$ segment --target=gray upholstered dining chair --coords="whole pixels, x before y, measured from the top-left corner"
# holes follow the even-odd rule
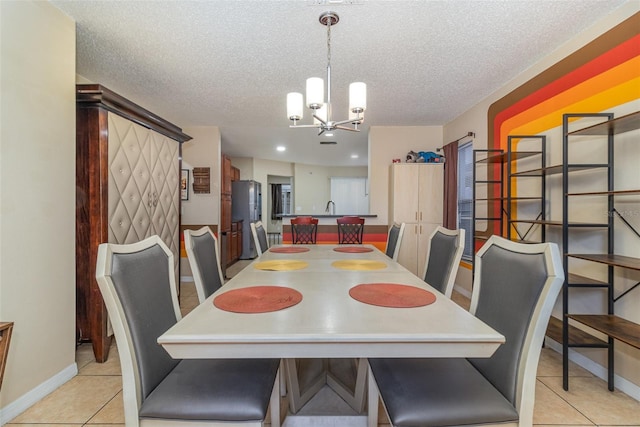
[[[258,256],[260,256],[269,249],[269,246],[266,231],[261,221],[259,221],[250,224],[251,231]]]
[[[221,287],[224,283],[223,275],[221,270],[217,239],[209,227],[205,226],[197,230],[185,230],[184,235],[185,247],[189,263],[193,276],[196,290],[199,302],[201,303]]]
[[[98,251],[96,276],[115,334],[122,370],[125,423],[127,427],[142,426],[263,426],[269,406],[271,406],[271,425],[280,426],[279,392],[279,359],[261,359],[233,360],[228,359],[174,360],[157,342],[157,338],[181,318],[175,283],[173,255],[158,236],[152,236],[140,242],[127,245],[101,244]]]
[[[431,235],[429,239],[429,244],[423,277],[425,282],[450,298],[452,294],[457,271],[464,250],[465,240],[465,229],[450,230],[439,225]]]
[[[388,235],[385,254],[395,261],[397,261],[404,233],[405,226],[404,222],[400,224],[394,222],[388,231]]]
[[[562,262],[557,245],[553,243],[529,244],[516,243],[493,235],[476,255],[476,266],[470,312],[505,336],[506,342],[489,358],[369,359],[369,425],[377,426],[378,402],[380,396],[393,426],[422,426],[491,425],[528,427],[532,425],[535,394],[536,372],[543,340],[553,306],[564,281]]]

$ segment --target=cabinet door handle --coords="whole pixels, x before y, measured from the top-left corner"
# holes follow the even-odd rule
[[[422,221],[422,211],[420,211],[420,221]]]
[[[423,227],[424,226],[420,225],[420,234],[424,233],[423,232]]]
[[[152,195],[149,191],[148,195],[148,199],[147,204],[149,208],[151,208],[153,204]]]
[[[158,196],[157,192],[154,192],[153,195],[153,206],[156,207],[158,203]]]
[[[417,222],[418,218],[418,213],[416,210],[415,215],[415,219]]]

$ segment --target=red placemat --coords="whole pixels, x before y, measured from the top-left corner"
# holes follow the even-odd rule
[[[362,253],[371,252],[374,250],[373,249],[366,247],[350,246],[347,246],[343,247],[337,247],[333,249],[333,250],[337,252],[348,253]]]
[[[367,304],[386,307],[403,308],[426,306],[433,303],[437,298],[432,292],[413,286],[389,283],[370,283],[368,284],[360,284],[354,287],[349,290],[349,295],[356,300]]]
[[[293,246],[289,247],[274,247],[269,249],[270,252],[279,253],[298,253],[307,252],[311,249],[304,247],[298,247]]]
[[[302,299],[302,294],[296,290],[291,288],[278,286],[254,286],[252,287],[242,288],[229,291],[215,297],[213,301],[214,306],[222,310],[239,313],[262,313],[276,311],[298,304]]]

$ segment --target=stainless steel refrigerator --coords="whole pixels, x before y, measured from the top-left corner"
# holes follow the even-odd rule
[[[251,180],[232,181],[232,221],[238,221],[242,220],[242,252],[239,259],[252,259],[256,257],[257,253],[251,231],[250,224],[261,220],[261,183]]]

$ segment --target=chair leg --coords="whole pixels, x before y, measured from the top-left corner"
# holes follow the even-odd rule
[[[368,374],[368,408],[367,427],[378,427],[379,393],[375,379],[372,373],[371,369],[368,365],[368,362],[365,362],[367,366]]]
[[[309,386],[303,391],[300,379],[303,369],[299,372],[296,359],[284,359],[286,370],[287,393],[289,400],[289,410],[294,414],[298,412],[326,383],[326,361],[322,360],[323,366],[320,373],[309,382]]]
[[[270,410],[271,418],[270,416],[271,423],[271,427],[280,427],[281,419],[280,401],[281,397],[281,383],[280,378],[283,373],[279,369],[272,393],[270,399]]]
[[[327,385],[333,389],[342,399],[358,413],[362,413],[365,408],[365,395],[367,375],[367,369],[368,365],[366,359],[362,358],[357,360],[351,359],[347,360],[351,363],[355,361],[356,368],[356,379],[353,391],[346,385],[335,375],[331,372],[330,368],[327,372]]]
[[[284,359],[281,359],[279,372],[280,372],[279,378],[280,382],[280,395],[281,397],[285,397],[287,393],[286,376],[286,368],[285,364]]]

